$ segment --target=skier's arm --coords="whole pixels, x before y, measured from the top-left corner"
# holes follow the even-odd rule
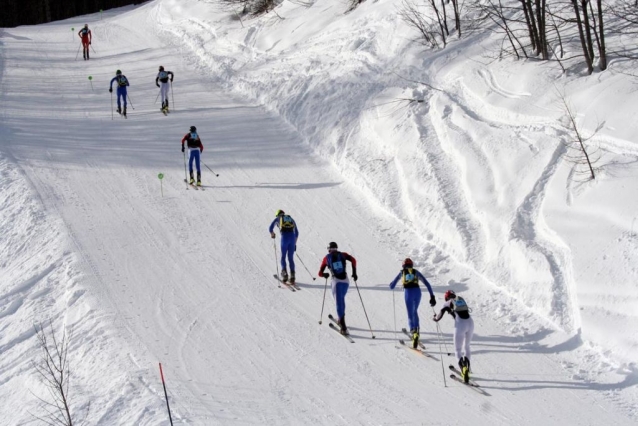
[[[170,75],[170,80],[172,83],[174,76],[173,72],[169,71],[168,70],[167,75]]]
[[[357,268],[356,259],[352,256],[347,253],[343,252],[341,253],[343,254],[345,259],[350,261],[352,265],[353,273],[352,271],[352,276],[355,281],[357,281],[358,277],[357,274],[356,270],[357,272],[356,266]]]
[[[89,38],[89,44],[91,44],[92,40],[92,34],[90,30],[89,30],[88,34]]]
[[[114,81],[116,81],[117,77],[114,77],[110,82],[109,87],[110,85],[110,89],[112,92],[112,86]]]
[[[399,272],[399,273],[395,278],[390,284],[390,289],[394,289],[396,286],[398,282],[402,275],[402,272]]]
[[[272,222],[270,226],[269,227],[269,231],[272,235],[273,234],[275,225],[276,225],[279,219],[277,218],[275,218]]]
[[[434,297],[434,294],[430,284],[426,278],[417,270],[415,270],[417,277],[423,282],[427,289],[431,297]]]
[[[200,152],[201,153],[203,153],[203,149],[204,149],[203,145],[201,141],[198,136],[198,138],[197,141],[199,146]]]
[[[327,266],[327,256],[323,258],[318,275],[319,277],[323,277],[328,278],[324,276],[324,272]]]
[[[159,82],[159,76],[155,78],[157,79],[155,80],[157,88],[158,87],[160,87]]]

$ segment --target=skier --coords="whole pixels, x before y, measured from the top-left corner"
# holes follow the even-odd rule
[[[296,245],[299,234],[298,228],[293,218],[280,209],[276,213],[276,217],[269,226],[269,230],[271,238],[275,239],[274,227],[277,226],[279,228],[281,236],[281,265],[282,269],[281,276],[281,280],[285,283],[290,279],[291,284],[295,284],[295,271],[294,254],[296,250]],[[287,257],[290,268],[290,277],[288,274],[286,264],[286,259]]]
[[[459,362],[459,366],[463,380],[467,383],[469,381],[470,365],[470,345],[474,329],[474,322],[470,315],[470,311],[466,302],[462,297],[457,297],[454,291],[449,290],[444,293],[445,302],[442,309],[438,315],[434,315],[433,320],[438,322],[447,311],[455,319],[455,331],[454,336],[455,354]],[[463,345],[464,347],[464,356],[461,355]]]
[[[159,66],[159,72],[156,78],[156,83],[157,87],[160,87],[160,92],[162,100],[162,106],[161,111],[166,113],[170,111],[168,109],[169,105],[168,99],[169,85],[169,75],[171,84],[175,75],[170,71],[165,71],[163,66]]]
[[[112,86],[114,82],[117,82],[117,112],[125,117],[126,117],[127,105],[127,88],[129,85],[128,79],[124,76],[120,70],[116,70],[116,76],[111,80],[110,85],[109,92],[112,93]],[[121,105],[120,98],[123,98],[123,102],[124,106],[122,111]]]
[[[336,242],[330,242],[327,248],[329,253],[323,259],[318,275],[319,276],[327,279],[332,274],[331,287],[332,293],[335,300],[338,319],[338,323],[340,327],[340,332],[345,335],[349,335],[345,320],[345,297],[349,287],[349,280],[347,276],[346,264],[346,260],[350,261],[352,268],[352,277],[356,282],[358,278],[356,271],[356,259],[347,253],[338,251],[338,246]],[[327,266],[331,273],[324,272]]]
[[[182,146],[181,150],[185,153],[185,148],[184,143],[186,142],[189,152],[189,164],[190,180],[189,182],[192,186],[195,182],[193,172],[193,160],[196,164],[197,174],[197,186],[201,186],[201,179],[200,156],[204,148],[202,143],[197,133],[197,130],[195,126],[190,126],[190,132],[184,136],[181,142]]]
[[[410,332],[412,339],[413,348],[417,349],[419,342],[420,331],[419,326],[418,308],[422,297],[422,292],[419,283],[419,279],[426,287],[430,295],[429,305],[433,307],[437,304],[430,284],[424,276],[417,270],[413,268],[413,263],[410,258],[406,258],[402,265],[402,269],[390,284],[390,288],[393,290],[401,278],[404,289],[404,295],[406,307],[408,315],[408,320]]]
[[[81,39],[81,44],[82,42],[84,60],[89,60],[89,45],[91,45],[92,37],[91,31],[89,30],[88,25],[89,24],[85,24],[85,25],[78,33],[78,34]]]

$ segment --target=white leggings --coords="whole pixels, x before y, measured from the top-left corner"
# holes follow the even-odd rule
[[[464,345],[464,356],[470,360],[471,354],[470,345],[474,330],[474,323],[472,318],[462,319],[457,317],[455,320],[455,329],[454,336],[455,354],[457,359],[460,359],[462,355],[462,348]]]
[[[167,83],[160,82],[160,86],[161,100],[163,105],[165,101],[168,101],[168,95],[170,87],[170,82],[165,82]]]

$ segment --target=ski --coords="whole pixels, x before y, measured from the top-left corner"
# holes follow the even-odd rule
[[[462,381],[462,374],[455,366],[451,365],[449,365],[449,369],[461,377],[456,377],[458,378]],[[468,383],[463,382],[465,384],[467,384],[476,387],[481,387],[473,381],[471,380],[470,379]]]
[[[405,341],[400,339],[399,342],[402,346],[414,352],[418,353],[427,358],[429,358],[433,360],[438,361],[439,359],[420,348],[415,349],[410,345],[408,345]]]
[[[412,339],[412,337],[408,331],[404,328],[402,328],[402,332],[411,339]],[[426,348],[424,344],[420,341],[419,342],[419,346],[424,352],[426,349]]]
[[[283,284],[283,286],[289,289],[293,292],[297,291],[296,290],[295,287],[286,282],[283,282],[277,274],[273,274],[273,277],[281,284]]]
[[[342,334],[340,330],[334,323],[331,322],[328,324],[330,328],[334,330],[349,341],[349,342],[354,343],[354,341],[350,335],[346,334]]]
[[[200,186],[194,185],[196,184],[192,184],[186,179],[183,180],[185,181],[183,182],[188,183],[189,186],[194,188],[196,190],[200,190],[200,188],[203,192],[205,190]]]

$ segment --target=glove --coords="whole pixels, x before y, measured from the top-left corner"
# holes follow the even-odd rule
[[[89,45],[91,45],[91,42],[89,42]]]
[[[270,234],[272,239],[276,238],[276,236],[274,232],[271,232]]]
[[[156,83],[156,86],[159,87],[160,87],[160,85]]]
[[[352,278],[355,280],[353,281],[357,281],[358,279],[358,277],[355,271],[354,273],[353,271]]]
[[[112,93],[112,88],[109,88],[109,92]]]
[[[170,80],[171,84],[173,82],[173,78],[171,78]]]
[[[330,277],[330,274],[326,272],[325,272],[322,274],[323,278],[327,278],[326,279]]]
[[[438,322],[436,318],[436,315],[434,315],[432,319],[433,321]]]
[[[296,244],[294,247],[294,252],[296,252]]]
[[[429,302],[431,307],[434,307],[436,304],[436,300],[434,295],[432,296],[431,297]]]
[[[183,152],[185,152],[185,149],[184,145],[182,145],[181,150]]]

